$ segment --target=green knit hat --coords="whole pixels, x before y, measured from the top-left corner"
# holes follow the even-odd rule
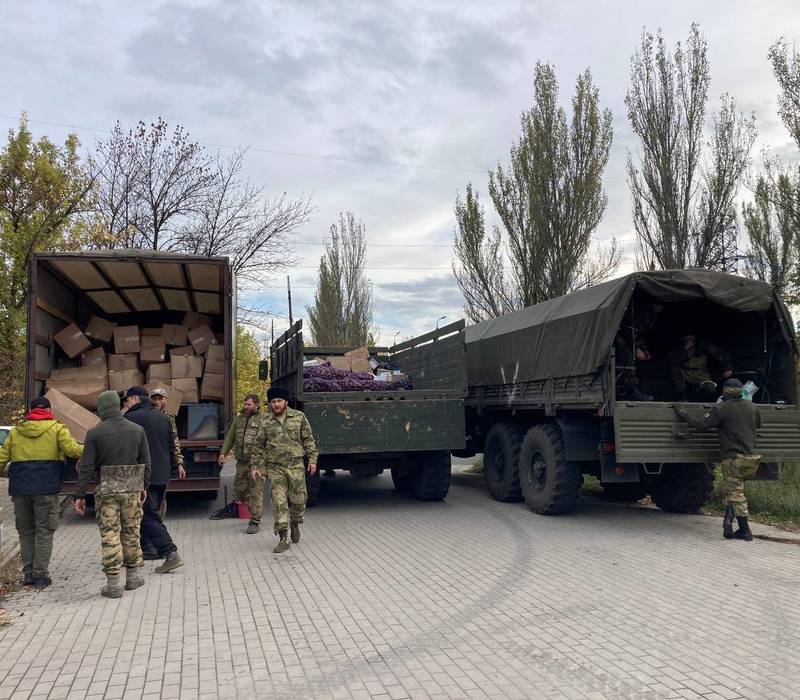
[[[100,418],[104,419],[112,415],[120,410],[120,399],[118,393],[115,391],[108,390],[103,392],[98,396],[97,403],[97,412]]]

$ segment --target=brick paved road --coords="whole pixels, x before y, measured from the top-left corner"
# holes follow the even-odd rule
[[[0,633],[0,698],[217,698],[228,698],[623,697],[788,698],[800,696],[800,595],[800,547],[772,542],[723,542],[719,537],[719,520],[609,505],[587,498],[579,515],[556,518],[536,517],[520,505],[496,504],[484,494],[480,477],[458,475],[447,503],[421,504],[393,493],[388,476],[360,482],[343,476],[323,484],[323,505],[311,512],[302,543],[283,555],[272,555],[272,533],[246,536],[242,521],[208,521],[209,504],[171,504],[169,524],[188,564],[182,572],[159,577],[146,565],[147,585],[117,601],[100,598],[99,537],[94,525],[69,515],[59,532],[53,568],[56,584],[45,593],[21,592],[7,602],[15,623]]]

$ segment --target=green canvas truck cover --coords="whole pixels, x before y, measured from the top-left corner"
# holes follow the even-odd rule
[[[609,355],[615,337],[634,292],[639,291],[665,303],[703,300],[739,312],[765,312],[773,308],[785,337],[796,356],[797,352],[791,317],[784,303],[768,284],[731,274],[700,270],[673,270],[635,273],[470,326],[465,330],[468,382],[470,386],[505,384],[549,378],[585,375],[599,367]]]

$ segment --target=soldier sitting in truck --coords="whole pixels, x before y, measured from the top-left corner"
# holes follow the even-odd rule
[[[620,373],[620,385],[625,388],[630,398],[636,401],[650,401],[654,398],[640,389],[640,382],[637,370],[637,363],[650,361],[652,357],[647,341],[647,337],[653,329],[664,307],[661,303],[650,301],[646,303],[640,303],[629,308],[621,326],[615,337],[614,345],[616,366]]]
[[[697,337],[693,334],[687,334],[682,337],[680,348],[670,354],[670,376],[675,391],[682,401],[688,401],[693,399],[706,400],[714,400],[719,386],[712,376],[709,361],[717,365],[723,380],[732,377],[733,368],[731,355],[727,351]]]

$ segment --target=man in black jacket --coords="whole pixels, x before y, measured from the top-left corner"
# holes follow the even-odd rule
[[[125,401],[127,409],[124,418],[144,428],[150,450],[151,472],[147,498],[144,503],[141,527],[141,537],[143,541],[151,543],[157,551],[160,558],[165,558],[164,563],[155,569],[156,573],[168,573],[182,566],[183,562],[177,552],[177,548],[159,514],[173,468],[177,468],[177,457],[175,453],[175,437],[169,419],[154,406],[145,387],[133,386],[126,393]]]

